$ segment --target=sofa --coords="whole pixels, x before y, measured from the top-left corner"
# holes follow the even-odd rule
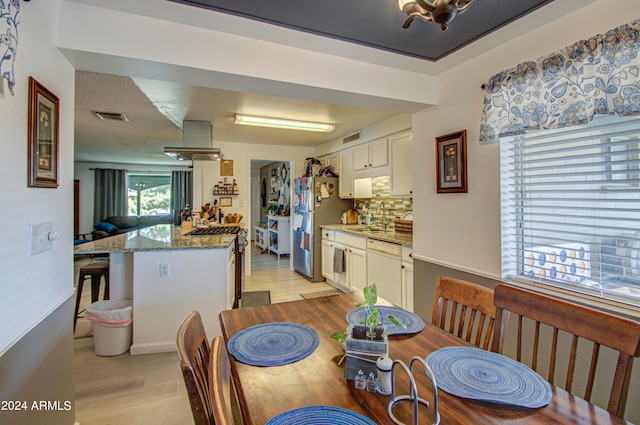
[[[159,224],[172,224],[174,220],[173,216],[169,214],[165,215],[143,216],[138,217],[134,216],[111,216],[94,225],[94,229],[91,234],[92,236],[92,240],[95,240],[128,232],[144,228]]]

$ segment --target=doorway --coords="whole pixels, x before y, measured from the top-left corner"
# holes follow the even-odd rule
[[[292,161],[288,160],[274,160],[250,159],[251,179],[250,207],[251,215],[250,232],[251,254],[250,265],[246,274],[251,274],[254,270],[260,270],[268,268],[292,269],[291,241],[292,241],[290,214],[291,205]]]

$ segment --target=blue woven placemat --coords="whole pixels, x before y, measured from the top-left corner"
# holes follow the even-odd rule
[[[503,355],[470,347],[444,347],[428,355],[426,361],[432,370],[435,377],[438,388],[450,394],[464,398],[527,408],[537,408],[545,406],[551,402],[552,394],[550,384],[534,371],[525,365]]]
[[[313,329],[303,325],[285,322],[277,322],[258,325],[244,329],[233,336],[228,343],[228,351],[239,361],[246,364],[257,366],[278,366],[298,361],[310,355],[319,346],[319,337]]]
[[[417,315],[409,311],[397,307],[385,306],[374,306],[379,310],[383,325],[386,326],[388,335],[410,334],[417,333],[423,330],[425,326],[424,320]],[[360,307],[347,314],[346,319],[349,324],[359,324],[365,320],[366,312],[364,307]],[[398,327],[391,322],[388,318],[389,314],[395,318],[407,328]]]
[[[332,406],[308,406],[291,410],[278,415],[269,420],[265,425],[376,425],[376,423],[360,414],[343,408]]]

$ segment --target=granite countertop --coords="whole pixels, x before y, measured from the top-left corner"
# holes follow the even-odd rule
[[[201,249],[227,248],[236,238],[235,234],[191,236],[181,234],[180,227],[169,224],[161,224],[117,235],[74,246],[74,254],[96,254],[101,253],[170,250]]]
[[[403,233],[399,233],[392,230],[381,230],[374,226],[373,228],[363,225],[354,225],[332,224],[330,225],[320,225],[321,228],[329,230],[337,231],[379,240],[401,244],[408,247],[412,247],[413,241],[413,235]]]

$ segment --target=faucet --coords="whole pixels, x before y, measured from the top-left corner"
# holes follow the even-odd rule
[[[382,222],[381,224],[383,229],[386,229],[387,227],[386,218],[385,205],[383,201],[380,201],[378,205],[377,213],[379,214],[382,209]]]

